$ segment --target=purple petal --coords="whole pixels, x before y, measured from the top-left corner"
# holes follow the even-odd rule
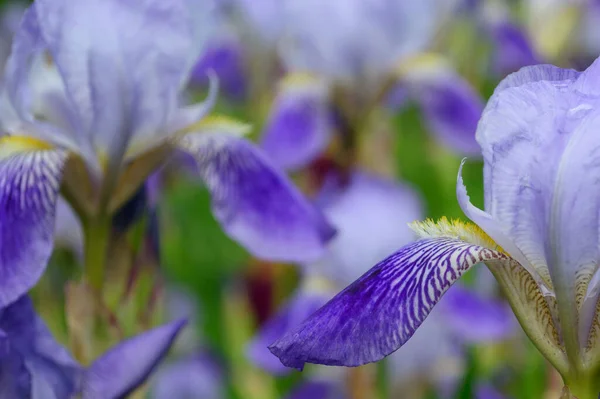
[[[200,58],[191,73],[190,82],[193,85],[208,86],[209,82],[208,76],[211,71],[215,73],[219,80],[220,85],[229,96],[236,99],[240,99],[244,97],[247,89],[246,85],[245,68],[242,49],[240,43],[233,39],[227,38],[210,44]]]
[[[294,328],[299,326],[304,321],[331,298],[331,296],[305,292],[300,292],[286,304],[269,320],[262,326],[256,337],[253,338],[248,347],[247,352],[249,359],[256,365],[274,375],[283,375],[291,372],[291,369],[283,366],[279,359],[268,350],[268,346]]]
[[[416,85],[415,95],[422,108],[428,128],[448,147],[459,153],[467,155],[471,154],[476,155],[480,154],[480,149],[475,139],[477,125],[484,107],[484,103],[482,99],[469,84],[458,75],[448,71],[447,73],[433,74],[427,79],[423,78]]]
[[[133,391],[142,384],[166,354],[180,331],[186,323],[184,319],[154,329],[129,339],[112,348],[96,361],[86,370],[83,382],[82,399],[98,399],[124,397]]]
[[[328,175],[316,203],[336,230],[337,234],[329,243],[327,253],[313,267],[342,287],[348,285],[367,271],[370,267],[383,259],[399,247],[414,241],[416,234],[408,227],[408,223],[421,219],[423,215],[421,202],[416,193],[410,188],[391,179],[360,171],[354,171],[348,181],[343,182],[334,174]]]
[[[0,316],[0,329],[6,336],[8,343],[13,350],[12,357],[18,363],[22,362],[23,371],[28,375],[28,384],[33,398],[41,399],[48,398],[54,398],[58,399],[69,397],[76,391],[81,371],[79,365],[73,360],[64,347],[55,341],[50,332],[40,317],[35,312],[28,296],[24,296],[3,310]],[[22,397],[30,397],[29,394]]]
[[[518,26],[507,20],[493,24],[491,33],[494,41],[495,47],[493,58],[493,64],[494,68],[499,74],[504,75],[516,71],[522,67],[537,64],[540,62],[538,55],[536,54],[531,42],[524,31]]]
[[[24,294],[36,284],[45,269],[53,248],[55,210],[66,154],[62,151],[45,150],[21,152],[3,157],[0,153],[0,218],[2,222],[0,228],[0,307],[4,307]],[[10,143],[3,143],[4,147],[10,146]]]
[[[150,391],[150,398],[157,399],[193,398],[210,399],[222,399],[226,397],[223,381],[222,371],[215,361],[207,355],[202,354],[189,357],[177,361],[158,370],[154,376]]]
[[[326,148],[332,136],[332,128],[328,108],[329,108],[327,87],[322,82],[310,77],[302,77],[291,75],[285,79],[273,104],[261,143],[262,148],[279,168],[296,170],[305,166],[321,154]]]
[[[314,206],[310,204],[283,174],[274,168],[264,155],[254,146],[246,140],[225,134],[197,133],[186,135],[180,142],[180,147],[190,152],[197,160],[199,172],[212,195],[213,213],[228,234],[242,244],[255,256],[275,261],[306,262],[314,260],[323,254],[326,242],[335,234],[332,228]]]
[[[464,342],[473,343],[496,341],[509,338],[515,334],[517,325],[516,320],[508,304],[497,299],[484,297],[466,288],[457,285],[448,291],[440,306],[444,311],[444,318],[447,326],[457,338]]]
[[[287,366],[302,369],[306,362],[333,365],[356,366],[379,360],[401,347],[415,332],[448,288],[465,272],[476,263],[506,258],[505,254],[450,238],[434,238],[418,241],[405,247],[381,262],[344,290],[314,314],[304,323],[270,346],[271,351]]]
[[[349,397],[344,394],[342,390],[335,382],[323,380],[310,380],[303,383],[292,391],[285,399],[343,399]]]

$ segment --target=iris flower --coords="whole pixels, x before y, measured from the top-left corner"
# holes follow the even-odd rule
[[[415,332],[447,290],[467,271],[476,264],[484,263],[495,276],[525,332],[540,351],[559,372],[572,394],[580,399],[597,398],[600,391],[600,326],[598,308],[600,289],[600,236],[599,155],[600,141],[596,135],[600,117],[597,111],[600,99],[600,59],[582,72],[544,65],[523,68],[500,83],[488,103],[478,127],[477,136],[484,159],[485,211],[471,204],[459,173],[457,188],[458,203],[472,223],[445,220],[418,222],[411,225],[421,239],[404,247],[378,264],[345,289],[301,325],[270,347],[286,366],[302,368],[305,362],[333,365],[356,366],[382,359],[402,346]]]
[[[331,175],[326,180],[317,202],[338,233],[330,243],[328,252],[315,265],[306,265],[304,279],[298,291],[272,318],[265,323],[248,347],[248,356],[253,363],[272,374],[281,375],[289,373],[292,369],[285,367],[267,350],[267,346],[282,335],[298,326],[308,317],[335,295],[336,291],[348,284],[402,243],[410,243],[414,238],[414,234],[405,224],[422,216],[420,200],[411,189],[390,179],[356,170],[347,183],[343,185]],[[457,285],[444,299],[440,305],[415,336],[413,340],[390,358],[390,376],[397,386],[406,388],[406,382],[421,380],[435,385],[440,393],[453,391],[458,383],[459,371],[463,359],[462,344],[489,342],[504,339],[513,334],[515,323],[507,305],[496,300],[487,298]],[[452,363],[453,372],[441,365]]]
[[[204,1],[180,0],[162,2],[107,0],[72,1],[68,0],[39,0],[29,7],[15,36],[12,53],[8,61],[0,107],[2,134],[0,138],[0,306],[10,303],[32,287],[43,272],[53,245],[53,226],[59,192],[67,199],[82,221],[87,245],[102,247],[111,217],[138,189],[145,179],[175,151],[186,151],[195,158],[199,173],[213,197],[213,211],[225,231],[258,257],[302,262],[320,256],[325,242],[333,233],[328,224],[291,183],[267,161],[257,148],[240,136],[246,127],[219,118],[203,119],[216,99],[215,83],[207,100],[200,104],[182,105],[179,96],[204,40],[211,16]]]
[[[124,341],[111,349],[86,368],[78,364],[62,346],[56,342],[40,317],[35,314],[30,298],[24,296],[0,311],[0,326],[2,345],[0,360],[0,398],[64,399],[78,397],[88,399],[121,398],[132,392],[142,384],[166,353],[185,323],[180,320],[154,329]]]

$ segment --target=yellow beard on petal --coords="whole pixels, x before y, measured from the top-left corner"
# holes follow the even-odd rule
[[[176,133],[179,135],[190,133],[212,133],[223,132],[241,137],[246,135],[251,131],[252,127],[251,125],[223,115],[210,115],[178,132]]]
[[[441,217],[437,222],[429,218],[424,221],[417,221],[409,223],[409,227],[421,238],[447,237],[459,239],[466,242],[488,248],[493,249],[497,251],[504,252],[502,248],[477,225],[470,222],[466,222],[456,219],[450,220],[445,217]]]
[[[50,150],[53,146],[39,139],[25,136],[4,136],[0,138],[0,160],[21,152],[40,150]]]

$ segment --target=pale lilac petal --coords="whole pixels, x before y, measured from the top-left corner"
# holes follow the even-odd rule
[[[317,379],[304,382],[294,389],[293,389],[291,393],[284,398],[287,399],[343,399],[348,398],[339,385],[339,384],[333,381],[323,380],[315,380]]]
[[[23,371],[28,375],[28,384],[27,390],[31,390],[30,394],[21,397],[32,397],[38,399],[60,399],[70,397],[77,389],[81,372],[80,366],[73,360],[64,347],[56,342],[41,318],[35,312],[28,296],[24,296],[1,311],[0,318],[0,329],[6,336],[8,343],[14,352],[13,356],[19,359],[22,364]]]
[[[494,298],[487,298],[469,289],[456,284],[445,296],[439,307],[443,309],[443,316],[446,327],[453,336],[462,342],[471,343],[492,342],[507,339],[514,335],[517,330],[517,323],[509,305],[505,302]]]
[[[224,399],[226,395],[222,372],[216,361],[205,354],[200,354],[178,360],[158,370],[152,380],[150,391],[150,398],[157,399],[193,398],[204,399]]]
[[[0,99],[0,121],[3,130],[10,134],[21,135],[25,132],[30,136],[36,137],[48,142],[73,149],[84,148],[81,144],[82,137],[74,137],[66,132],[64,128],[72,128],[76,122],[75,116],[69,106],[69,101],[66,97],[61,79],[55,68],[49,64],[43,54],[44,44],[39,27],[37,15],[35,8],[31,6],[25,13],[20,26],[14,37],[12,51],[5,68],[5,78]],[[37,119],[38,114],[43,117]]]
[[[121,343],[111,349],[97,360],[87,369],[83,380],[82,399],[99,399],[125,397],[143,383],[166,354],[186,322],[180,320],[154,329],[136,336]]]
[[[411,337],[446,291],[458,278],[472,266],[483,261],[493,263],[497,260],[503,262],[508,259],[505,254],[450,238],[434,238],[419,241],[404,247],[374,267],[315,313],[304,323],[273,344],[270,349],[286,366],[302,369],[306,362],[333,365],[356,366],[379,360],[397,350]]]
[[[323,254],[326,242],[332,237],[334,231],[317,209],[305,198],[280,171],[276,170],[264,155],[254,146],[246,140],[226,134],[205,133],[187,134],[180,142],[180,147],[193,155],[198,163],[198,169],[212,195],[213,213],[228,234],[242,244],[256,257],[278,261],[305,262],[314,260]]]
[[[555,84],[559,86],[574,81],[580,74],[580,72],[570,69],[564,69],[548,64],[542,64],[544,65],[539,65],[523,67],[519,71],[509,75],[499,83],[494,92],[494,94],[498,94],[506,89],[513,87],[519,87],[531,83],[543,81],[555,82]]]
[[[265,128],[260,146],[270,158],[279,168],[296,170],[302,168],[323,153],[332,138],[332,127],[329,111],[328,91],[323,82],[318,81],[312,78],[298,78],[292,75],[285,79],[272,106],[271,112]]]
[[[407,224],[421,219],[423,215],[422,203],[416,193],[409,187],[391,179],[361,171],[355,171],[350,174],[348,181],[332,173],[327,177],[316,203],[336,230],[337,234],[329,243],[327,253],[314,265],[310,265],[311,270],[326,276],[341,287],[348,285],[367,271],[370,267],[383,259],[399,247],[407,244],[415,239],[414,233]]]
[[[163,2],[136,0],[121,1],[113,0],[93,0],[73,3],[67,0],[39,0],[30,7],[28,14],[34,14],[35,18],[28,18],[29,26],[23,25],[20,31],[29,32],[29,43],[23,39],[17,48],[29,48],[29,51],[16,51],[12,71],[20,67],[23,71],[17,73],[26,79],[9,79],[13,82],[25,82],[31,66],[31,54],[46,48],[63,81],[67,107],[72,112],[74,134],[96,150],[107,154],[110,161],[118,163],[127,150],[129,141],[135,147],[152,145],[167,133],[179,107],[179,93],[204,42],[206,25],[201,23],[205,14],[210,13],[210,2],[196,2],[185,0]]]
[[[443,143],[456,152],[467,155],[479,155],[480,148],[475,139],[477,125],[484,107],[484,102],[477,92],[471,87],[469,83],[454,73],[443,73],[438,75],[432,74],[430,78],[424,78],[414,87],[415,95],[424,113],[425,121],[429,128],[438,138]]]
[[[249,344],[247,350],[247,355],[252,363],[272,374],[277,375],[285,375],[293,370],[283,366],[279,359],[269,351],[268,346],[291,330],[297,327],[332,297],[327,295],[307,292],[300,292],[293,297],[289,302],[281,307],[275,315],[264,324]]]
[[[594,135],[590,133],[596,119],[594,108],[600,93],[595,88],[598,73],[593,66],[581,75],[573,71],[547,67],[532,67],[518,73],[519,78],[523,75],[530,80],[521,79],[521,84],[512,84],[517,79],[509,77],[511,83],[495,93],[490,101],[479,126],[477,137],[482,147],[485,163],[486,197],[486,210],[503,228],[535,268],[549,272],[558,291],[574,300],[577,275],[584,276],[580,271],[592,268],[598,256],[598,227],[597,221],[599,204],[595,200],[595,148]],[[560,248],[558,260],[547,251]],[[582,190],[591,190],[589,195],[584,195]]]
[[[55,210],[66,154],[62,151],[45,150],[41,151],[20,152],[3,157],[0,153],[0,207],[1,211],[0,238],[0,307],[6,306],[31,289],[37,282],[45,269],[53,248]]]

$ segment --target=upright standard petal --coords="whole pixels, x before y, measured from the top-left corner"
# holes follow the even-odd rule
[[[600,234],[599,228],[600,203],[597,194],[600,171],[598,160],[598,143],[593,132],[600,118],[596,109],[600,99],[600,92],[597,88],[600,74],[600,61],[596,62],[583,73],[544,66],[528,68],[517,73],[517,78],[509,77],[509,84],[501,84],[490,100],[479,126],[477,138],[482,147],[485,162],[486,210],[513,240],[527,259],[542,276],[550,276],[556,297],[564,338],[572,354],[576,345],[585,346],[573,327],[579,320],[589,324],[590,316],[576,317],[587,286],[598,266]]]
[[[311,76],[302,74],[292,74],[287,76],[281,84],[277,97],[273,103],[270,115],[262,138],[261,147],[276,165],[284,169],[298,169],[303,167],[320,155],[326,148],[332,136],[332,126],[329,113],[329,106],[328,91],[325,83]]]
[[[60,150],[42,149],[43,145],[30,140],[13,137],[0,138],[0,303],[0,307],[6,306],[24,294],[35,285],[45,269],[53,248],[55,210],[66,153]]]
[[[192,154],[197,162],[199,172],[212,195],[213,213],[228,234],[238,241],[257,257],[278,261],[303,262],[313,261],[323,254],[326,242],[334,235],[334,230],[315,207],[309,203],[282,173],[277,170],[259,150],[246,140],[224,132],[232,131],[231,127],[223,123],[206,127],[204,132],[191,133],[182,137],[178,143],[180,148]]]
[[[506,254],[476,245],[470,244],[455,238],[432,238],[418,241],[405,247],[381,262],[336,296],[301,325],[270,346],[271,351],[287,366],[302,369],[306,362],[331,365],[356,366],[379,360],[397,350],[411,337],[446,291],[458,278],[472,266],[481,262],[506,262],[510,259]]]
[[[8,86],[13,104],[24,120],[32,119],[31,101],[36,99],[26,97],[31,91],[31,71],[37,58],[42,54],[58,70],[62,110],[70,115],[69,134],[87,156],[95,157],[96,162],[108,159],[111,173],[119,165],[128,150],[140,151],[165,138],[179,110],[179,93],[195,60],[199,54],[205,38],[206,23],[204,16],[210,13],[211,1],[174,0],[167,3],[143,0],[93,0],[82,2],[73,2],[62,0],[41,0],[35,2],[29,9],[19,32],[12,56],[8,63]],[[47,115],[35,116],[40,120]]]
[[[121,343],[110,350],[92,364],[86,371],[83,379],[82,394],[82,399],[97,399],[125,397],[142,384],[166,354],[180,331],[186,323],[184,319],[154,329],[134,337]]]

